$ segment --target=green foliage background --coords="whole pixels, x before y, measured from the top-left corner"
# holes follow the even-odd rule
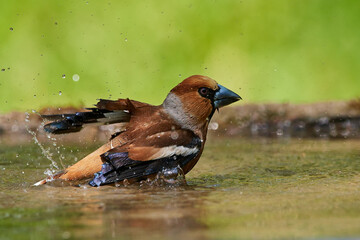
[[[6,71],[0,71],[0,112],[36,109],[46,106],[82,105],[91,106],[99,98],[131,98],[159,105],[170,89],[184,78],[194,74],[208,75],[241,95],[245,102],[307,102],[350,99],[360,96],[360,30],[360,0],[245,0],[241,1],[215,0],[150,1],[116,0],[99,1],[91,0],[18,0],[10,1],[2,0],[0,10],[0,68]],[[72,80],[74,73],[81,77],[78,83]]]

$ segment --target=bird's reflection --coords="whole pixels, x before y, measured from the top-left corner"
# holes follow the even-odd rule
[[[206,225],[203,220],[207,214],[203,206],[207,196],[211,190],[207,188],[191,187],[186,185],[178,186],[145,186],[133,185],[125,187],[106,186],[97,189],[93,188],[87,189],[71,187],[67,187],[69,196],[66,201],[66,205],[79,206],[75,211],[79,212],[80,217],[69,219],[84,226],[78,231],[72,230],[72,235],[89,235],[105,238],[135,238],[142,237],[158,239],[166,239],[170,238],[174,239],[188,237],[199,239],[206,239],[205,233]],[[64,204],[64,196],[57,198]]]

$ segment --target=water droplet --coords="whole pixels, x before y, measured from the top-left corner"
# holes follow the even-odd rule
[[[179,74],[179,78],[180,77],[183,75]]]
[[[58,25],[58,23],[56,22],[53,24]]]
[[[77,82],[78,80],[79,82],[80,76],[78,74],[74,74],[72,77],[73,81]]]
[[[12,31],[13,31],[13,27],[10,27],[9,30]]]
[[[206,70],[209,68],[205,67],[205,71]]]
[[[127,40],[129,39],[125,38],[125,42],[129,41]]]
[[[35,97],[36,97],[36,94],[32,95]]]
[[[29,122],[30,114],[27,112],[25,112],[25,121],[28,122]]]
[[[1,68],[1,71],[5,71],[4,67],[2,70]]]
[[[208,129],[215,130],[217,130],[219,126],[220,125],[216,122],[213,122],[209,124]]]
[[[127,180],[129,179],[124,179],[123,181],[123,185],[126,186],[130,185],[129,181]],[[134,174],[135,174],[135,173],[134,172]]]
[[[59,95],[61,96],[62,95],[62,91],[59,91]]]
[[[63,80],[66,76],[65,74],[62,74],[62,75]]]
[[[171,138],[174,140],[178,139],[179,135],[176,131],[175,131],[171,133]]]

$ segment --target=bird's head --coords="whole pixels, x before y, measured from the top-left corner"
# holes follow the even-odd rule
[[[235,93],[219,84],[214,80],[208,77],[199,75],[194,75],[184,80],[179,84],[173,88],[163,103],[164,108],[175,118],[181,122],[198,125],[210,120],[215,110],[227,105],[228,105],[241,99],[241,97]]]

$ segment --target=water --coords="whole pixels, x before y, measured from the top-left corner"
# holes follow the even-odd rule
[[[38,146],[32,143],[19,146],[0,145],[0,239],[172,239],[352,239],[360,236],[360,161],[360,141],[352,140],[345,141],[311,140],[280,140],[260,139],[256,140],[223,138],[212,138],[207,144],[203,155],[196,167],[187,175],[187,186],[143,186],[137,185],[94,188],[83,185],[79,187],[67,186],[60,187],[48,185],[37,187],[30,186],[45,176],[44,171],[49,168],[51,162],[43,156]],[[55,151],[53,159],[58,159],[57,153],[65,156],[64,164],[68,166],[98,146],[70,145],[61,147],[60,154]]]

